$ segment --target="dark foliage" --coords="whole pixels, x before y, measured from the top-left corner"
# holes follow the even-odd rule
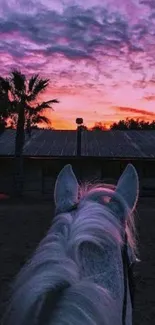
[[[113,123],[110,128],[112,129],[110,130],[155,130],[155,120],[154,120],[151,122],[147,122],[143,120],[135,119],[137,120],[127,118],[126,120],[121,120],[117,123]]]

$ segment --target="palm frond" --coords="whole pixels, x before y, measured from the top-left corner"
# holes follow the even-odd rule
[[[30,102],[36,100],[37,96],[41,93],[46,90],[46,89],[49,85],[49,79],[40,79],[36,80],[36,81],[33,87],[32,92],[31,94],[27,96],[27,101]]]
[[[45,116],[39,115],[39,114],[35,116],[33,116],[32,121],[33,126],[34,124],[43,123],[50,124],[51,123],[50,119],[49,119]]]
[[[35,107],[34,107],[33,111],[34,109],[35,114],[39,112],[43,112],[45,109],[49,108],[53,111],[54,110],[51,106],[51,104],[55,103],[59,103],[60,102],[56,99],[52,99],[54,100],[48,100],[50,101],[43,102],[40,104],[39,104]]]
[[[18,116],[15,112],[14,114],[11,114],[9,118],[10,122],[11,123],[13,128],[16,128],[17,126]]]
[[[59,103],[61,102],[57,99],[52,99],[54,100],[50,100],[45,103],[47,103],[51,104],[55,103]]]
[[[3,115],[6,119],[12,111],[13,108],[11,98],[10,100],[9,94],[11,91],[12,90],[11,85],[8,78],[6,78],[0,77],[0,112],[1,116]]]
[[[3,118],[7,118],[9,116],[9,112],[7,107],[3,105],[5,104],[3,102],[2,104],[0,100],[0,117]]]
[[[6,78],[0,77],[0,94],[3,93],[8,93],[9,90],[11,90],[11,86],[8,79]]]
[[[35,84],[39,76],[37,73],[36,75],[32,76],[29,81],[28,86],[28,91],[30,94],[33,90]]]
[[[11,112],[16,113],[17,113],[18,108],[17,110],[17,108],[19,104],[17,100],[12,100],[11,103]]]
[[[22,94],[26,91],[26,76],[19,71],[17,70],[13,70],[11,73],[11,81],[13,85],[14,89],[14,93],[18,95],[18,96]]]

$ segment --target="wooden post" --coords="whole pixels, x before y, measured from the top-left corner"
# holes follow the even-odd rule
[[[81,156],[81,128],[79,125],[77,128],[77,156]]]
[[[81,156],[81,139],[82,127],[81,127],[83,123],[83,119],[81,118],[77,118],[76,121],[77,126],[78,124],[77,129],[77,148],[76,153],[77,151],[77,156]]]

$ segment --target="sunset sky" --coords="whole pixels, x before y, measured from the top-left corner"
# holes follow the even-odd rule
[[[108,125],[113,122],[126,117],[143,118],[149,120],[155,119],[155,0],[23,0],[0,0],[0,71],[3,76],[7,76],[11,69],[17,68],[29,76],[37,72],[43,77],[48,77],[51,81],[48,91],[42,97],[43,101],[55,98],[60,99],[60,103],[54,106],[54,112],[49,112],[48,116],[53,122],[53,127],[61,129],[67,128],[71,129],[75,128],[75,117],[83,117],[85,125],[89,127],[100,121]]]

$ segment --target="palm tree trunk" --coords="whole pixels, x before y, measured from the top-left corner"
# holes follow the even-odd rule
[[[15,145],[15,162],[14,160],[15,165],[14,182],[14,192],[15,196],[19,197],[22,196],[23,188],[23,149],[25,138],[25,133],[24,129],[25,121],[25,117],[24,104],[22,101],[19,106],[19,110],[17,126],[16,132]]]

